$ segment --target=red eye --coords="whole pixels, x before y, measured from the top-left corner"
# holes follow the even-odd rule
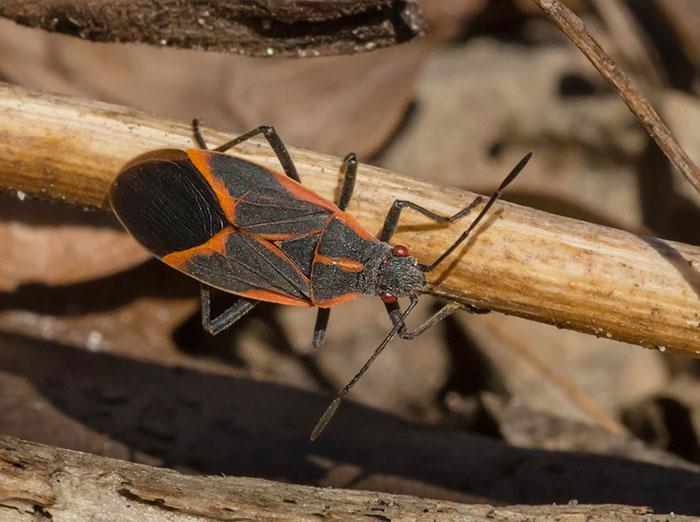
[[[397,257],[408,257],[409,255],[409,251],[407,247],[402,245],[396,245],[392,247],[392,254]]]
[[[387,292],[382,292],[379,296],[382,301],[386,304],[392,304],[397,302],[397,297]]]

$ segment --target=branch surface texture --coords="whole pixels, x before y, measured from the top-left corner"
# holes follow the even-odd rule
[[[253,520],[304,521],[320,519],[328,521],[369,520],[414,521],[418,520],[467,521],[511,520],[520,522],[574,520],[604,521],[613,519],[623,522],[642,519],[652,522],[667,520],[668,516],[655,515],[649,508],[609,504],[595,505],[492,506],[487,504],[473,505],[383,493],[295,485],[253,478],[187,476],[168,469],[156,468],[78,452],[48,447],[0,435],[0,519],[6,522],[25,522],[41,520],[59,520],[63,522],[134,520],[151,522],[164,521],[230,521]],[[685,521],[691,517],[675,516],[674,520]]]

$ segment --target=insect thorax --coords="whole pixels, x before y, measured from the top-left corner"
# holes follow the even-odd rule
[[[363,293],[373,295],[379,295],[383,293],[388,293],[397,297],[411,295],[420,291],[426,283],[425,276],[418,266],[416,259],[410,256],[397,256],[393,254],[391,245],[384,243],[378,243],[371,253],[371,257],[366,263]]]

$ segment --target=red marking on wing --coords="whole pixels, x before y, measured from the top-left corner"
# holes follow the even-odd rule
[[[330,212],[335,217],[341,220],[358,234],[362,238],[366,240],[375,240],[376,238],[371,234],[352,216],[341,210],[333,203],[323,198],[313,191],[285,175],[254,162],[246,159],[245,161],[252,163],[272,174],[282,186],[288,190],[291,194],[299,199],[316,205]],[[224,183],[212,175],[209,158],[215,153],[200,149],[190,149],[186,152],[190,160],[203,175],[214,191],[227,217],[231,222],[235,224],[235,207],[237,200],[230,195]],[[268,234],[266,238],[275,240],[289,238],[282,235],[276,236]]]
[[[261,289],[256,289],[241,293],[237,293],[237,295],[241,295],[252,299],[280,304],[304,307],[309,307],[316,306],[315,304],[309,301]]]
[[[268,169],[278,180],[284,186],[293,194],[301,199],[314,203],[332,212],[332,216],[342,221],[347,225],[361,237],[366,240],[376,240],[376,238],[371,234],[351,215],[341,210],[333,203],[323,198],[314,192],[288,177],[284,175]]]
[[[211,255],[215,253],[219,253],[225,256],[225,246],[228,237],[233,231],[229,226],[219,232],[206,242],[200,245],[182,251],[172,252],[161,259],[170,266],[187,274],[186,265],[195,255]]]
[[[277,178],[278,182],[292,194],[302,200],[318,205],[318,206],[327,210],[332,213],[341,212],[337,205],[323,198],[313,191],[305,187],[301,184],[285,175],[274,171],[270,169],[266,169],[270,172]]]
[[[311,301],[281,293],[259,288],[243,291],[233,291],[229,289],[219,287],[209,281],[204,281],[192,275],[187,269],[187,263],[191,261],[193,256],[204,256],[216,254],[226,255],[226,244],[229,234],[237,233],[233,228],[229,227],[222,230],[205,243],[183,251],[170,253],[162,258],[165,263],[174,268],[201,282],[225,292],[253,299],[286,305],[308,307],[315,306]],[[258,240],[259,243],[287,259],[291,268],[298,272],[308,281],[306,277],[278,248],[263,241]]]
[[[227,218],[231,223],[235,223],[235,207],[237,203],[236,198],[232,197],[223,181],[212,174],[210,159],[212,153],[202,149],[188,149],[187,154],[189,159],[205,179],[214,192]]]

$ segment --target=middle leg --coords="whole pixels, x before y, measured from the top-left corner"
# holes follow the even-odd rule
[[[448,301],[445,305],[419,326],[412,330],[406,330],[405,324],[398,332],[399,337],[406,340],[411,340],[420,335],[433,326],[439,323],[458,310],[462,310],[476,314],[482,314],[489,313],[491,310],[476,307],[472,305],[460,303],[456,301]],[[400,306],[397,302],[392,303],[384,303],[388,314],[394,326],[400,320],[402,313]]]
[[[357,161],[355,153],[349,153],[344,159],[340,169],[341,176],[343,177],[343,182],[338,202],[338,206],[341,210],[345,210],[350,201],[354,190],[357,168]],[[317,349],[322,346],[329,319],[331,310],[328,308],[319,308],[317,314],[313,337],[312,345],[313,349]]]

